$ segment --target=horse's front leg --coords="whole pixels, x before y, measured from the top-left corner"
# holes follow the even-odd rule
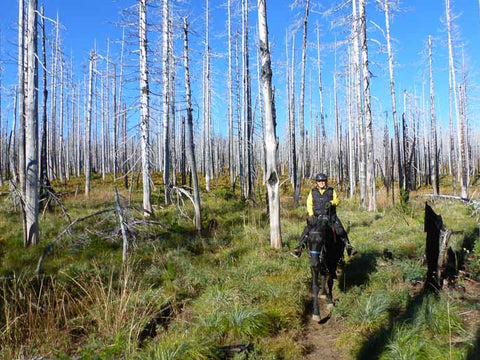
[[[319,271],[318,267],[311,266],[312,277],[312,281],[313,301],[313,311],[312,320],[315,321],[320,321],[320,316],[319,305],[318,296],[319,290],[318,277]]]
[[[327,310],[331,310],[331,309],[334,305],[333,296],[333,292],[334,274],[333,276],[331,272],[328,276],[328,285],[327,304]]]
[[[326,287],[327,279],[327,275],[323,274],[322,277],[322,291],[320,297],[322,299],[326,299],[327,297],[327,285]]]

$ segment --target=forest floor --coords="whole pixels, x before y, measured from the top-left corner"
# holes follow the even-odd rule
[[[311,276],[307,258],[295,259],[288,254],[297,243],[305,222],[305,208],[294,206],[288,188],[282,200],[282,235],[284,246],[278,251],[272,251],[268,239],[268,218],[263,207],[242,201],[237,194],[231,194],[228,182],[202,198],[204,232],[199,236],[192,227],[191,219],[181,214],[192,214],[192,207],[164,207],[162,197],[155,197],[156,221],[142,224],[142,215],[131,203],[127,190],[120,193],[131,231],[131,268],[121,263],[122,241],[116,216],[109,212],[79,222],[56,246],[43,265],[46,280],[39,285],[31,275],[46,244],[57,236],[68,224],[60,208],[45,212],[41,222],[42,243],[40,247],[23,248],[19,213],[0,192],[0,327],[0,359],[41,358],[109,359],[114,358],[167,358],[174,359],[229,358],[226,354],[241,351],[238,358],[273,359],[379,360],[395,358],[395,350],[406,359],[420,358],[427,353],[436,359],[480,359],[480,244],[478,240],[478,214],[458,201],[441,199],[429,201],[448,227],[454,231],[451,242],[456,257],[463,265],[452,286],[447,286],[437,295],[424,293],[423,286],[426,270],[423,260],[425,241],[423,216],[425,201],[423,189],[413,194],[407,206],[388,206],[386,195],[377,214],[367,212],[354,200],[344,199],[340,215],[359,254],[347,258],[338,271],[333,291],[336,304],[329,314],[325,299],[320,299],[321,322],[312,320]],[[114,207],[112,192],[101,179],[95,179],[91,199],[77,199],[75,187],[82,186],[80,179],[74,179],[62,192],[62,199],[72,218],[80,218]],[[133,205],[141,202],[141,188],[132,189]],[[173,311],[172,317],[161,315],[166,308]],[[48,315],[36,309],[52,308]],[[5,324],[12,324],[9,331],[3,331]]]

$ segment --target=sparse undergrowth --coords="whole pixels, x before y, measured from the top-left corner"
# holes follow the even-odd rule
[[[193,229],[191,205],[175,198],[176,206],[164,207],[160,189],[155,190],[156,224],[135,223],[131,230],[131,254],[127,265],[122,265],[122,246],[115,213],[103,214],[78,224],[56,244],[53,251],[44,261],[42,277],[36,278],[33,274],[44,246],[68,226],[68,221],[58,206],[41,219],[42,244],[35,248],[23,249],[20,216],[5,197],[1,199],[0,240],[1,275],[0,300],[0,358],[10,359],[36,357],[98,359],[130,358],[135,359],[202,359],[219,358],[280,359],[300,359],[306,351],[297,341],[303,334],[305,308],[309,300],[310,272],[306,258],[294,259],[287,252],[296,245],[304,225],[306,208],[292,206],[290,189],[283,190],[282,211],[282,233],[285,246],[281,251],[270,250],[268,220],[264,207],[265,199],[256,198],[257,204],[242,201],[238,194],[230,191],[226,182],[220,182],[212,193],[202,192],[203,220],[205,230],[200,235]],[[441,214],[447,227],[457,231],[452,240],[455,251],[470,250],[461,260],[465,267],[456,282],[464,287],[447,289],[438,295],[421,292],[426,269],[422,262],[424,247],[423,216],[424,196],[412,192],[408,204],[388,206],[386,197],[377,213],[366,213],[355,201],[343,200],[339,213],[359,254],[347,259],[334,290],[337,302],[332,315],[343,324],[344,332],[336,343],[346,357],[361,359],[422,359],[473,358],[478,355],[478,333],[480,318],[477,293],[470,294],[467,287],[480,280],[480,246],[477,241],[478,217],[461,203],[439,200],[432,203],[437,213]],[[79,179],[74,179],[68,186],[54,184],[72,220],[114,206],[113,186],[96,178],[89,201],[75,194]],[[121,192],[123,205],[130,208],[130,216],[137,216],[131,206],[140,203],[141,191],[134,186],[130,205],[128,191]]]

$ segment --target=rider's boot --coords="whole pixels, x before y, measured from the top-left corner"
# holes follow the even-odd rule
[[[299,258],[301,256],[302,250],[302,246],[300,245],[296,247],[289,253],[293,256],[297,258]]]
[[[348,238],[345,242],[344,240],[345,244],[348,257],[353,256],[358,253],[356,249],[352,246],[348,240]]]

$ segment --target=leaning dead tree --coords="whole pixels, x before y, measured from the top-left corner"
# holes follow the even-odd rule
[[[266,172],[268,199],[270,222],[270,239],[272,248],[280,249],[282,241],[281,236],[280,209],[279,180],[277,170],[277,159],[278,141],[276,135],[276,122],[275,105],[272,88],[272,76],[270,52],[268,38],[268,29],[266,9],[266,0],[258,0],[259,45],[259,50],[261,58],[261,69],[262,93],[264,101],[265,117],[265,137],[266,159]]]

